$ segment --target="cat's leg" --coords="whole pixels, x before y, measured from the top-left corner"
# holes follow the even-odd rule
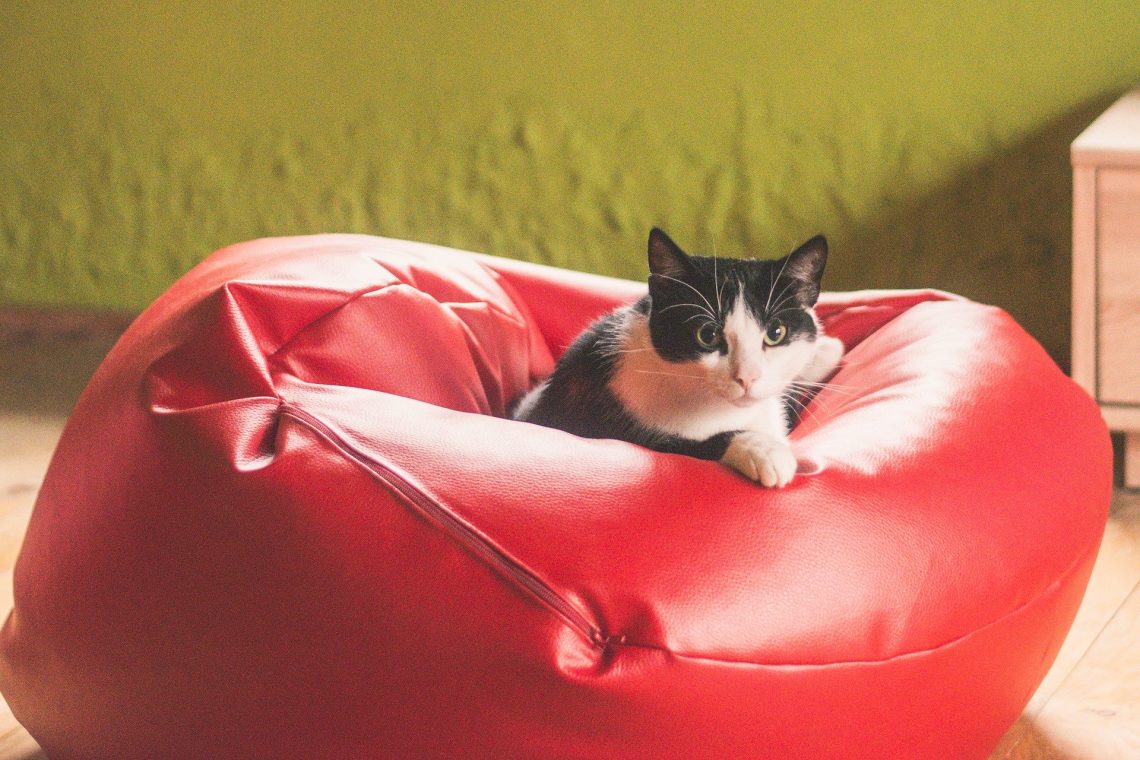
[[[816,348],[815,353],[810,363],[801,373],[799,378],[809,383],[817,383],[822,381],[833,373],[838,366],[845,350],[843,343],[837,338],[823,335],[815,340]]]
[[[735,470],[746,477],[767,487],[783,487],[791,481],[797,469],[797,461],[785,437],[764,432],[752,431],[742,431],[734,436],[720,462]]]
[[[720,462],[750,479],[758,482],[767,487],[783,487],[791,481],[797,469],[797,462],[786,436],[787,423],[781,403],[777,399],[763,402],[751,427],[734,434],[721,458]]]

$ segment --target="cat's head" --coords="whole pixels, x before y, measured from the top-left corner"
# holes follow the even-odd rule
[[[783,258],[775,260],[746,260],[686,255],[661,229],[653,228],[648,242],[650,310],[649,321],[651,340],[657,354],[686,373],[700,373],[718,396],[742,406],[782,394],[813,358],[819,327],[813,308],[819,296],[828,247],[824,237],[816,236]]]

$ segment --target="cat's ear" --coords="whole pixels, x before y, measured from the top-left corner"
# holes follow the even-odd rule
[[[813,306],[817,300],[820,292],[822,278],[828,255],[828,245],[824,235],[816,235],[791,253],[784,268],[785,274],[799,283],[799,300],[807,307]]]
[[[683,279],[692,274],[693,270],[687,254],[661,229],[655,227],[650,231],[648,243],[648,258],[650,273],[672,279]]]

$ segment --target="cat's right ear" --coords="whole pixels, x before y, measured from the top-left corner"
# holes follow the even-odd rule
[[[648,261],[651,274],[673,279],[683,279],[693,273],[692,266],[687,255],[665,232],[655,226],[650,232],[648,243]]]

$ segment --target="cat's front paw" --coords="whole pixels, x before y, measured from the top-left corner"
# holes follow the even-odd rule
[[[767,487],[783,487],[791,481],[797,469],[797,461],[786,440],[767,434],[745,431],[734,436],[720,462],[752,480],[758,482]]]

